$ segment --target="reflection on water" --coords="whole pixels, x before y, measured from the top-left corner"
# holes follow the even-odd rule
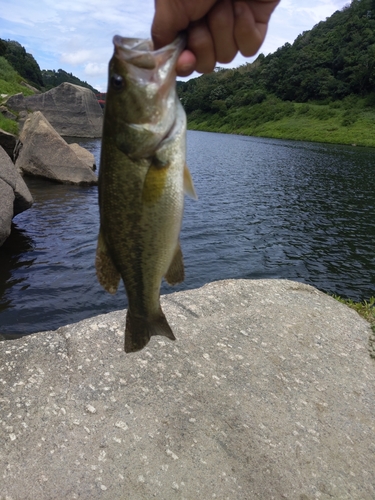
[[[186,281],[174,289],[163,283],[162,293],[197,287],[214,280],[229,278],[287,278],[311,284],[322,290],[359,300],[375,295],[375,169],[372,149],[305,143],[197,132],[188,132],[188,162],[199,198],[197,202],[187,198],[181,240],[186,270]],[[126,307],[126,297],[122,288],[115,296],[108,295],[96,281],[94,265],[98,225],[97,188],[55,185],[49,182],[26,179],[35,200],[33,208],[17,216],[14,221],[18,229],[0,250],[0,333],[10,335],[24,334],[50,329],[101,313]],[[99,164],[100,141],[79,139],[80,144],[93,152]]]

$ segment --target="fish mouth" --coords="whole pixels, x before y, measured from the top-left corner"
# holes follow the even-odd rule
[[[115,34],[113,41],[115,48],[115,53],[118,57],[131,66],[140,70],[155,70],[166,65],[168,66],[163,68],[163,72],[168,73],[170,69],[174,67],[177,60],[180,54],[186,45],[186,35],[180,34],[173,42],[155,51],[152,40],[148,39],[130,38],[125,38]]]

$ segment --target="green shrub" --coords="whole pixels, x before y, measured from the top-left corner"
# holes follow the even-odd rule
[[[312,115],[319,120],[327,120],[335,116],[335,111],[331,110],[327,106],[320,108],[320,107],[313,110]]]
[[[227,107],[225,101],[221,100],[214,100],[211,105],[212,112],[219,113],[220,116],[225,116],[227,111]]]
[[[341,101],[333,101],[329,103],[329,107],[332,109],[338,109],[342,107]]]
[[[20,79],[18,74],[4,57],[0,57],[0,74],[1,80],[3,80],[7,82],[15,82],[19,83]]]
[[[342,115],[342,120],[341,125],[345,127],[352,125],[356,122],[359,116],[359,114],[358,110],[352,109],[347,109]]]
[[[17,135],[18,133],[18,124],[16,121],[9,119],[5,118],[1,113],[0,115],[0,128],[7,132]]]
[[[302,105],[297,107],[296,112],[299,115],[308,114],[310,112],[311,108],[308,104],[304,104]]]

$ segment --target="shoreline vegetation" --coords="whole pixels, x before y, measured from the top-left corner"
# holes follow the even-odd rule
[[[240,134],[252,136],[326,143],[375,147],[375,0],[352,0],[350,4],[315,26],[311,30],[301,33],[292,44],[287,43],[269,55],[259,54],[255,61],[233,69],[216,68],[214,72],[183,82],[177,82],[178,94],[187,114],[189,128],[193,130]]]
[[[374,333],[375,333],[375,297],[371,297],[368,301],[359,302],[355,302],[350,299],[345,299],[337,295],[332,295],[333,298],[353,309],[362,317],[369,322]]]
[[[299,103],[282,101],[275,97],[269,97],[261,103],[242,107],[224,112],[220,110],[216,113],[205,113],[201,111],[194,111],[188,115],[188,129],[192,130],[225,133],[288,140],[316,142],[335,144],[375,147],[375,108],[371,106],[368,99],[355,96],[350,96],[340,101],[335,101],[327,103],[317,102]]]
[[[331,295],[334,299],[344,304],[350,308],[353,309],[363,318],[369,323],[372,331],[373,332],[369,339],[369,353],[372,358],[375,359],[375,297],[371,297],[368,301],[364,300],[363,302],[355,302],[350,299],[345,299],[337,295]]]

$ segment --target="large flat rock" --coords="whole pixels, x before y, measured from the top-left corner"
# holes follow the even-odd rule
[[[0,499],[6,499],[176,499],[311,499],[375,499],[375,364],[368,351],[369,325],[352,310],[309,286],[282,280],[230,280],[210,284],[199,289],[163,296],[163,308],[178,340],[171,342],[163,338],[153,338],[142,352],[127,355],[123,352],[125,311],[112,312],[59,329],[0,344]]]

